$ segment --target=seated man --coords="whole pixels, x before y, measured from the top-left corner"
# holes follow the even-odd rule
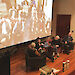
[[[69,46],[69,50],[73,50],[74,46],[73,41],[72,43],[73,39],[71,35],[71,32],[69,32],[69,34],[63,38],[63,42],[67,41]]]
[[[27,53],[30,54],[28,55],[32,57],[39,56],[40,56],[40,54],[35,47],[35,43],[33,41],[29,46],[29,50],[28,48]]]
[[[70,32],[67,37],[67,41],[68,41],[70,47],[68,48],[71,50],[73,50],[74,46],[73,41],[72,43],[73,39],[71,35],[71,32]]]
[[[46,49],[51,48],[49,47],[53,48],[53,41],[52,43],[53,39],[50,37],[49,36],[44,45],[44,46]]]
[[[52,42],[52,38],[50,37],[49,36],[46,42],[48,42],[48,45],[51,46]]]
[[[70,52],[69,47],[70,47],[68,42],[66,40],[63,45],[63,49],[64,51],[63,52],[67,54],[71,53]]]
[[[50,60],[51,59],[52,62],[54,62],[53,51],[53,50],[50,46],[46,52],[46,58],[47,56]]]
[[[50,43],[50,37],[48,37],[46,41],[44,43],[44,47],[47,49],[51,44],[50,45],[51,41]]]
[[[29,46],[29,50],[28,48],[27,53],[30,54],[28,55],[32,57],[36,56],[34,57],[41,56],[45,56],[49,58],[53,63],[54,61],[54,59],[51,54],[53,54],[51,52],[53,51],[49,52],[46,52],[46,49],[44,48],[39,47],[37,51],[36,46],[36,45],[33,41]]]
[[[36,42],[36,44],[35,48],[38,50],[40,49],[38,48],[43,48],[43,45],[45,44],[42,43],[40,38],[38,38]]]
[[[45,43],[44,46],[45,47],[52,47],[53,49],[53,38],[49,37],[48,38]]]
[[[56,51],[57,55],[57,57],[59,57],[60,49],[60,45],[61,45],[60,41],[60,37],[58,36],[56,36],[53,41],[53,47]]]
[[[40,39],[39,38],[37,43],[36,41],[36,46],[35,47],[42,57],[44,55],[47,57],[53,62],[54,62],[54,59],[52,55],[52,52],[49,47],[48,51],[47,48],[45,48],[43,43],[42,43]]]
[[[50,59],[51,59],[52,62],[54,62],[53,52],[55,52],[53,48],[53,41],[52,43],[53,39],[50,37],[49,36],[44,45],[44,48],[46,48],[46,56]]]
[[[46,56],[41,56],[41,55],[37,50],[35,47],[35,45],[36,45],[33,41],[29,46],[26,52],[26,57],[25,55],[26,60],[26,64],[27,70],[26,68],[27,72],[29,70],[36,70],[46,64]],[[42,61],[42,62],[41,63],[41,61]]]

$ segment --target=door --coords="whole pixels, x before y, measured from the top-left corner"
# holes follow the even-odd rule
[[[71,15],[57,15],[57,19],[56,28],[56,35],[59,35],[60,37],[64,37],[66,34],[67,36],[70,31],[70,25]]]

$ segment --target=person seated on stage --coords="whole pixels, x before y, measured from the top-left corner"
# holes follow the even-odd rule
[[[48,37],[47,41],[45,42],[48,44],[46,48],[45,46],[48,57],[50,55],[53,60],[57,58],[54,57],[56,52],[56,48],[54,44],[53,45],[54,39],[54,37]]]
[[[74,46],[73,41],[72,43],[73,39],[71,35],[71,32],[68,32],[70,33],[63,38],[63,42],[67,41],[70,47],[69,46],[69,50],[73,50]]]
[[[73,41],[72,43],[73,39],[71,35],[71,32],[69,32],[67,39],[68,42],[70,47],[68,48],[71,50],[73,50],[74,46]]]
[[[55,56],[55,53],[56,51],[53,44],[54,37],[48,37],[48,38],[45,43],[44,46],[46,49],[47,55],[49,55],[53,57]]]
[[[43,48],[39,47],[38,51],[42,57],[43,56],[45,55],[46,57],[46,50],[43,46]]]
[[[44,43],[45,53],[46,57],[48,57],[53,63],[54,61],[53,53],[54,51],[52,41],[54,40],[50,37],[49,36],[45,43],[45,45]]]
[[[63,45],[63,53],[69,54],[70,53],[69,46],[70,48],[68,41],[65,41]]]
[[[52,50],[48,49],[50,50],[46,50],[46,49],[43,45],[43,44],[39,38],[38,37],[38,42],[36,42],[36,47],[35,47],[42,57],[44,55],[47,57],[53,62],[54,62],[54,57],[53,59],[52,52],[53,54]]]
[[[46,57],[48,57],[53,63],[54,61],[53,50],[50,46],[47,51],[46,49]]]
[[[35,47],[36,44],[33,42],[29,45],[28,51],[27,49],[27,54],[28,52],[29,56],[33,57],[42,56],[40,54]]]
[[[60,49],[61,44],[60,41],[60,37],[58,35],[54,38],[53,43],[53,47],[55,50],[57,54],[57,57],[59,57]],[[55,54],[55,53],[54,52],[54,54]]]
[[[65,41],[63,37],[62,36],[60,40],[61,46],[61,51],[63,54],[64,46]]]
[[[42,55],[40,56],[44,56],[44,55],[48,58],[53,62],[54,62],[53,51],[50,46],[47,50],[44,46],[42,50],[40,47],[41,51],[40,49],[41,52],[38,52]]]
[[[38,50],[40,49],[38,48],[43,48],[43,44],[44,45],[40,38],[37,38],[36,44],[35,48]]]
[[[50,37],[49,36],[44,45],[44,46],[46,49],[51,48],[53,48],[53,39]]]
[[[44,47],[47,48],[51,45],[50,42],[51,44],[50,39],[52,40],[49,36],[46,41],[44,43]]]
[[[52,42],[52,38],[50,37],[48,37],[47,41],[49,46],[50,46]]]
[[[49,46],[47,41],[44,41],[44,47],[46,48],[50,47]]]

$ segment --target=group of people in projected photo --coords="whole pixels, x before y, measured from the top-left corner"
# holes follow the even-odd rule
[[[18,43],[34,39],[34,37],[36,38],[40,36],[43,37],[41,36],[46,36],[45,34],[49,35],[51,32],[51,18],[46,15],[45,11],[47,12],[49,10],[45,10],[49,7],[47,5],[48,2],[44,2],[43,4],[43,2],[40,4],[39,0],[25,0],[23,1],[19,4],[16,4],[16,7],[14,6],[8,10],[9,12],[8,16],[5,16],[0,18],[0,41],[6,41],[4,40],[9,39],[13,40],[13,43]],[[37,1],[38,1],[38,5],[37,6]],[[34,33],[35,35],[33,38]],[[50,12],[52,12],[51,10]]]

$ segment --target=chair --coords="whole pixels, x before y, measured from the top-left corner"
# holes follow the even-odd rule
[[[34,57],[30,57],[28,53],[26,51],[25,55],[26,65],[26,71],[32,71],[37,70],[41,67],[42,67],[46,65],[46,56],[42,56]]]

